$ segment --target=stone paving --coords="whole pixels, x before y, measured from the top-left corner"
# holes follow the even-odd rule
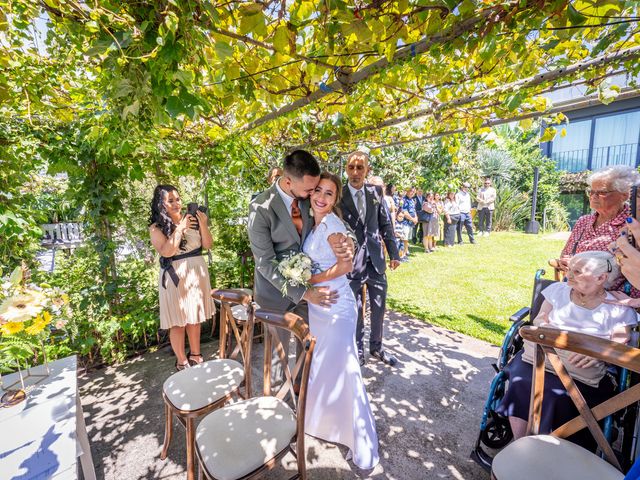
[[[393,369],[370,358],[363,372],[375,415],[380,443],[381,462],[373,471],[362,472],[345,458],[348,449],[307,437],[306,443],[308,475],[310,480],[363,478],[405,480],[438,479],[488,479],[489,475],[468,458],[477,434],[483,403],[494,372],[491,366],[499,348],[481,341],[439,328],[400,314],[389,311],[386,322],[386,346],[401,362]],[[185,479],[184,429],[177,424],[167,460],[161,461],[159,456],[163,439],[163,407],[161,392],[163,382],[173,371],[174,358],[166,348],[139,357],[120,365],[91,372],[81,378],[81,394],[98,478],[108,480]],[[280,466],[268,474],[267,478],[288,478],[295,470],[295,460],[289,455],[283,458]],[[254,380],[261,378],[261,344],[255,344]],[[213,356],[218,342],[210,342],[202,346],[205,357]]]

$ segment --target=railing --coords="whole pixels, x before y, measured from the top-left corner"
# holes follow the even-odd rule
[[[596,170],[609,165],[623,165],[636,166],[636,163],[638,144],[624,144],[622,145],[618,145],[596,148],[593,150],[591,170]]]
[[[588,166],[589,149],[580,149],[582,150],[577,150],[561,152],[552,152],[551,158],[556,161],[557,169],[569,172],[578,172],[586,170]]]
[[[45,224],[41,225],[43,232],[43,237],[41,242],[42,246],[53,248],[69,248],[83,244],[83,239],[81,225],[78,223],[57,223],[55,224]]]
[[[594,148],[591,157],[591,161],[589,158],[589,149],[583,149],[561,152],[552,152],[551,158],[556,161],[557,169],[569,172],[578,172],[586,170],[597,170],[610,165],[623,165],[636,166],[638,148],[638,144],[634,143],[629,144],[613,145],[609,146]]]

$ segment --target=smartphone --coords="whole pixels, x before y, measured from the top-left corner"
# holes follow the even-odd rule
[[[198,209],[198,204],[194,202],[187,204],[187,214],[191,215],[195,219],[195,223],[196,224],[191,227],[195,230],[199,230],[199,223],[196,216],[196,213]]]
[[[198,204],[194,202],[187,204],[187,213],[195,217],[196,216],[196,212],[198,209]]]

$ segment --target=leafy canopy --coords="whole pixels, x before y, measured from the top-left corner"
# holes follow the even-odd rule
[[[480,131],[487,120],[548,111],[551,105],[538,94],[554,86],[543,82],[529,88],[514,84],[518,79],[639,46],[637,3],[611,0],[463,0],[415,0],[356,2],[337,0],[307,1],[248,1],[169,0],[150,2],[103,0],[84,2],[69,0],[0,0],[0,114],[28,118],[43,116],[66,122],[109,115],[123,124],[143,125],[136,133],[150,138],[191,137],[202,143],[248,142],[284,147],[311,141],[354,141],[353,132],[369,126],[360,136],[376,142],[462,128],[472,132]],[[585,79],[609,101],[618,93],[601,82],[608,73],[622,64],[634,75],[640,71],[637,53],[551,82]],[[430,112],[399,128],[375,128],[385,119],[409,115],[430,106]],[[471,103],[459,107],[454,100],[492,89]]]

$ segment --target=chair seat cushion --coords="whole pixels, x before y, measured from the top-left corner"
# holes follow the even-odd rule
[[[175,373],[164,382],[163,389],[164,394],[171,404],[180,410],[190,412],[196,411],[218,401],[239,388],[244,378],[244,369],[239,362],[227,359],[217,359],[208,361]]]
[[[565,480],[569,479],[592,480],[622,480],[625,475],[604,460],[581,447],[564,439],[546,435],[523,437],[510,444],[497,454],[493,461],[492,472],[497,480],[510,480],[514,479],[523,480]]]
[[[233,318],[237,320],[238,321],[246,322],[248,318],[248,312],[246,307],[242,305],[235,305],[231,307],[231,311]]]
[[[260,467],[275,457],[287,447],[296,433],[296,418],[290,407],[284,402],[274,397],[255,397],[254,398],[226,406],[205,416],[198,426],[196,432],[196,445],[205,467],[209,475],[219,480],[235,480],[244,476]]]

